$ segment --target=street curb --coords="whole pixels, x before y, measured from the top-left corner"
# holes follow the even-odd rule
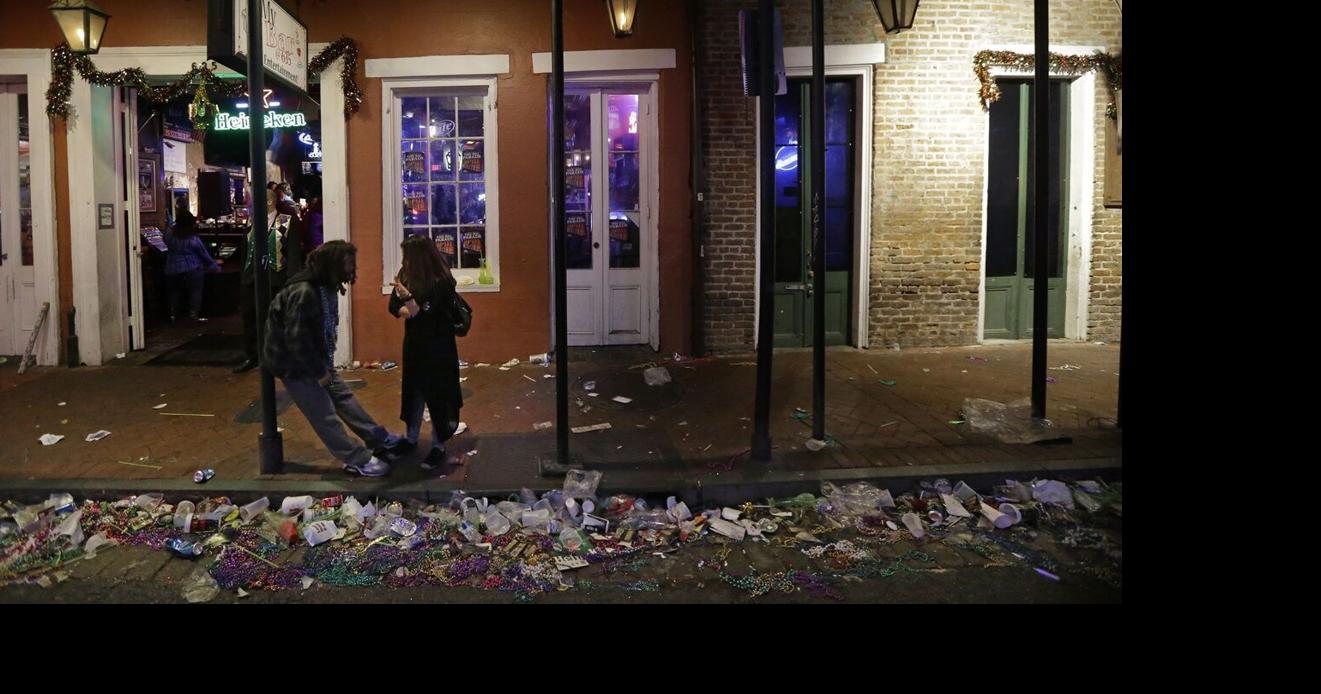
[[[647,495],[674,495],[692,505],[728,505],[772,497],[791,496],[807,492],[820,494],[821,482],[867,481],[898,494],[915,487],[919,481],[944,477],[955,483],[961,480],[978,489],[987,489],[1008,479],[1053,478],[1071,480],[1091,478],[1122,479],[1122,458],[1107,458],[1030,461],[995,464],[949,464],[897,467],[841,468],[809,471],[744,469],[713,473],[703,478],[673,478],[674,471],[612,471],[604,474],[596,495],[601,498],[616,494]],[[474,487],[441,481],[392,484],[387,481],[355,480],[238,480],[226,482],[214,480],[202,486],[189,481],[163,480],[48,479],[40,480],[0,479],[0,498],[33,504],[53,493],[71,493],[80,498],[113,499],[144,492],[162,492],[167,499],[226,496],[236,503],[246,503],[262,496],[351,494],[362,498],[448,500],[450,493],[458,489],[473,497],[503,498],[520,492],[514,484]],[[548,478],[532,488],[537,491],[561,486],[558,479]]]

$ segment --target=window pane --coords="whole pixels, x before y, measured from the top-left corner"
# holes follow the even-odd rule
[[[426,99],[416,97],[406,97],[401,99],[401,136],[405,139],[413,139],[426,137]]]
[[[458,118],[458,135],[465,137],[484,137],[484,96],[463,96],[457,98]]]
[[[432,229],[433,239],[438,249],[452,268],[456,267],[457,227],[441,227]]]
[[[799,143],[799,124],[800,104],[799,83],[794,82],[789,85],[787,94],[775,97],[775,141],[777,145],[795,145]]]
[[[467,269],[481,268],[481,262],[485,255],[485,228],[480,226],[461,226],[462,250],[461,267]]]
[[[1061,249],[1064,239],[1061,227],[1062,177],[1065,152],[1062,135],[1066,122],[1064,115],[1064,91],[1066,83],[1053,79],[1050,84],[1050,125],[1047,140],[1049,168],[1047,225],[1053,236],[1053,240],[1048,250],[1049,277],[1061,277]],[[1029,90],[1030,113],[1028,126],[1029,148],[1026,231],[1024,245],[1024,277],[1034,277],[1036,254],[1036,158],[1034,146],[1036,94],[1029,83],[1022,88]]]
[[[456,128],[454,97],[433,97],[428,100],[429,104],[428,137],[437,138],[454,137]]]
[[[640,189],[639,174],[639,154],[625,154],[611,153],[610,158],[609,180],[610,200],[610,212],[638,210]]]
[[[845,82],[828,82],[826,86],[826,144],[842,144],[851,142],[853,138],[854,85],[852,81]]]
[[[451,184],[432,184],[431,189],[431,223],[437,225],[450,225],[457,224],[456,203],[456,193],[455,186]]]
[[[19,133],[18,152],[19,184],[19,198],[18,202],[20,222],[21,263],[24,267],[34,265],[33,254],[33,235],[31,206],[30,165],[31,161],[30,150],[28,109],[29,102],[27,94],[19,94],[18,99],[18,129]]]
[[[852,223],[852,210],[845,206],[828,206],[826,210],[826,262],[828,271],[846,271],[851,269],[851,259],[853,242]]]
[[[565,94],[565,151],[582,150],[590,150],[592,145],[591,128],[591,115],[590,96],[586,94]]]
[[[407,141],[402,144],[402,183],[425,183],[427,179],[426,148],[426,142]]]
[[[403,225],[415,225],[428,223],[428,207],[427,190],[425,185],[403,185]]]
[[[776,148],[775,178],[776,186],[775,194],[777,207],[789,207],[796,208],[799,204],[799,188],[800,184],[799,153],[800,147],[796,145],[783,145]]]
[[[34,262],[33,255],[33,237],[32,214],[30,209],[22,209],[20,213],[21,256],[21,264],[24,266],[33,266]]]
[[[639,225],[640,215],[635,212],[612,212],[610,216],[609,241],[610,258],[609,266],[613,268],[640,268],[640,240]]]
[[[607,96],[607,135],[609,139],[607,149],[614,151],[638,151],[638,138],[639,96],[635,94],[612,94]]]
[[[827,205],[849,205],[852,186],[851,148],[845,145],[830,145],[826,147],[825,190]]]
[[[429,236],[429,228],[424,226],[413,226],[409,227],[404,227],[404,240],[418,235],[425,236]]]
[[[484,140],[464,140],[459,143],[461,154],[461,164],[459,168],[459,180],[484,180]]]
[[[431,158],[430,171],[430,180],[434,182],[441,181],[453,181],[455,177],[454,146],[455,142],[451,140],[435,140],[430,143]]]
[[[566,252],[567,256],[566,269],[589,269],[593,268],[591,222],[591,215],[582,211],[566,212]]]
[[[990,106],[989,161],[987,175],[988,198],[987,223],[986,273],[988,277],[1014,276],[1017,272],[1019,176],[1019,145],[1020,109],[1018,83],[1001,82],[1002,97]]]
[[[480,182],[474,184],[463,184],[459,185],[460,193],[460,216],[462,224],[485,224],[486,203],[485,184]]]

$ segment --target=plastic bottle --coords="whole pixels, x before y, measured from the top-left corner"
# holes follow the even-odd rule
[[[481,262],[481,267],[478,279],[478,284],[485,285],[494,285],[494,279],[489,266],[489,261],[484,257]]]
[[[498,536],[502,535],[510,530],[511,525],[508,519],[493,507],[489,507],[485,516],[485,522],[487,530],[491,535]]]

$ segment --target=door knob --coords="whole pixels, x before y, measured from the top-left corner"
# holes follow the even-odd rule
[[[600,244],[599,242],[595,242],[594,241],[593,246],[595,249],[599,249],[600,248]]]

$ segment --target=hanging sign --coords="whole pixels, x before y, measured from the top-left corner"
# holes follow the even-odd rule
[[[308,44],[306,26],[276,0],[260,0],[262,16],[263,65],[269,77],[298,91],[300,96],[306,96],[308,84]],[[246,74],[248,43],[248,0],[209,0],[208,13],[208,58]]]
[[[290,128],[295,127],[306,127],[307,123],[305,115],[301,113],[285,113],[269,111],[264,114],[263,120],[266,129]],[[214,127],[215,131],[238,130],[250,130],[250,119],[247,113],[234,114],[226,112],[217,112],[214,119]]]

